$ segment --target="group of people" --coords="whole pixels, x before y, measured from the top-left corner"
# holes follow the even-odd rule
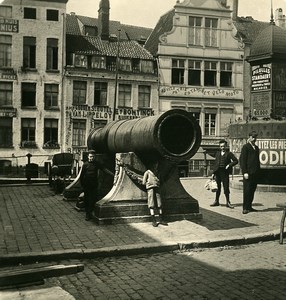
[[[242,213],[246,214],[250,212],[256,211],[252,205],[257,184],[260,167],[259,156],[259,147],[255,144],[257,137],[257,133],[252,131],[247,142],[242,148],[239,161],[243,177],[243,209]],[[224,139],[219,142],[220,149],[216,154],[212,178],[216,180],[218,187],[215,196],[215,201],[210,206],[220,206],[219,202],[222,186],[226,200],[226,207],[230,208],[234,208],[230,201],[229,175],[232,173],[232,168],[238,164],[238,160],[232,152],[227,149],[227,143]],[[98,198],[98,172],[101,167],[95,160],[95,151],[91,150],[88,154],[88,161],[84,163],[82,169],[80,177],[80,182],[84,191],[84,202],[86,214],[86,220],[88,221],[93,218],[94,205]],[[163,225],[169,225],[163,220],[162,203],[159,190],[160,188],[160,182],[155,170],[148,169],[144,174],[142,182],[147,191],[148,207],[149,208],[153,226],[156,227],[160,224]],[[156,219],[155,214],[155,210],[157,210],[159,215],[158,222]]]
[[[259,176],[260,165],[259,156],[259,149],[256,144],[256,140],[258,135],[255,131],[249,132],[249,137],[247,143],[243,145],[239,159],[240,166],[243,177],[243,208],[242,213],[245,214],[256,211],[252,205],[254,199],[254,195],[256,190]],[[220,150],[216,154],[212,177],[216,180],[218,188],[216,192],[215,200],[210,206],[220,206],[219,200],[221,192],[222,186],[226,200],[226,207],[230,208],[234,208],[230,201],[229,176],[232,172],[232,167],[238,164],[238,160],[232,152],[227,149],[227,143],[224,139],[219,142]]]

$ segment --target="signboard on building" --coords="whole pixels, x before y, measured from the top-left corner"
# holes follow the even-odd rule
[[[263,90],[263,91],[272,89],[271,88],[271,64],[265,64],[257,66],[252,66],[251,88],[253,92],[254,91],[259,91]]]
[[[19,22],[18,20],[10,19],[0,18],[0,32],[6,32],[15,33],[19,32]]]
[[[83,118],[85,119],[90,118],[94,120],[103,120],[112,121],[113,109],[107,106],[96,106],[80,105],[76,106],[66,107],[66,111],[71,118]],[[136,109],[130,108],[116,108],[115,114],[117,119],[134,119],[149,116],[154,116],[155,114],[154,109],[145,108],[147,109],[140,108]]]
[[[251,101],[252,115],[255,117],[266,117],[270,115],[271,111],[271,93],[270,91],[268,92],[251,93]]]
[[[17,80],[17,75],[13,69],[9,69],[5,70],[1,70],[0,73],[0,79],[9,80]]]
[[[275,168],[279,169],[286,168],[286,139],[258,139],[256,143],[260,150],[259,156],[260,160],[261,168]],[[240,155],[242,147],[247,141],[244,139],[231,139],[230,142],[230,149],[238,158]]]
[[[11,118],[16,117],[16,112],[17,112],[16,108],[0,108],[0,117],[9,117]]]

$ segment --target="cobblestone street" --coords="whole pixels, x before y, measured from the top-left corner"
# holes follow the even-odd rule
[[[74,296],[76,300],[97,299],[211,299],[285,299],[286,289],[286,245],[279,245],[277,241],[245,246],[205,249],[152,255],[146,255],[78,261],[63,261],[64,264],[81,263],[85,264],[85,269],[82,273],[50,279],[45,284],[51,286],[60,286]]]

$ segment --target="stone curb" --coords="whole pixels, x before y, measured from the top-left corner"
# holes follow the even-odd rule
[[[233,246],[247,245],[262,242],[279,240],[279,232],[272,232],[268,232],[255,234],[251,234],[244,236],[239,236],[216,238],[211,239],[213,240],[200,239],[184,243],[148,243],[132,245],[98,248],[100,249],[75,249],[52,251],[12,254],[0,256],[0,265],[5,266],[23,264],[31,264],[39,262],[47,262],[74,259],[92,259],[102,257],[112,257],[132,255],[150,254],[195,249],[211,248]]]

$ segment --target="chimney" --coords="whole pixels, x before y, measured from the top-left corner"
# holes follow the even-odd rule
[[[109,38],[109,15],[110,5],[109,0],[101,0],[99,5],[98,16],[98,33],[102,40],[108,40]]]
[[[233,0],[232,3],[233,1],[232,10],[232,19],[235,20],[238,16],[238,0]]]

